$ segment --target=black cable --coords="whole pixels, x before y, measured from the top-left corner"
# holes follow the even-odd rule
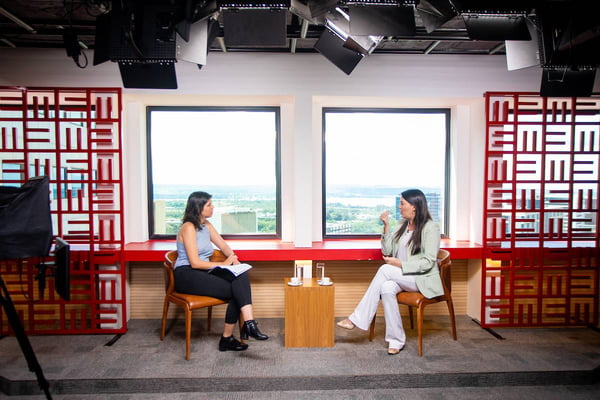
[[[88,60],[87,56],[84,51],[81,51],[81,53],[85,59],[85,64],[83,65],[81,65],[79,61],[79,57],[73,57],[74,60],[76,65],[80,68],[83,69],[87,67],[88,65]]]

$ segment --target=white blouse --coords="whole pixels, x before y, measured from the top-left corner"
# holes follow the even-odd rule
[[[408,258],[409,253],[408,252],[408,241],[410,240],[413,231],[407,229],[401,237],[399,241],[398,252],[397,250],[396,258],[400,259],[402,261],[406,261]]]

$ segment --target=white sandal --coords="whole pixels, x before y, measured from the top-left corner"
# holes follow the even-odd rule
[[[355,326],[349,319],[345,319],[340,321],[336,324],[340,327],[348,330],[352,330]]]

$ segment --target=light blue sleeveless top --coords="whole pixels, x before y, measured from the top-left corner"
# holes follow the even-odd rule
[[[210,240],[210,233],[208,228],[204,224],[202,230],[196,230],[197,241],[198,255],[201,260],[209,261],[210,256],[214,253],[214,248]],[[178,256],[176,261],[174,267],[175,268],[186,265],[190,266],[190,262],[187,255],[184,244],[178,240],[177,240],[176,244],[177,248]]]

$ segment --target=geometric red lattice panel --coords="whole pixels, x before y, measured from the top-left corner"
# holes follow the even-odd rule
[[[546,98],[524,93],[486,93],[486,149],[484,191],[484,223],[483,230],[484,252],[482,282],[482,325],[486,327],[505,326],[582,325],[598,323],[600,221],[599,217],[600,121],[600,98]]]
[[[54,294],[52,277],[42,299],[37,293],[35,275],[34,260],[18,260],[0,263],[0,270],[28,333],[124,332],[126,328],[125,264],[123,255],[124,241],[121,128],[121,88],[0,88],[0,186],[20,186],[33,176],[46,175],[50,180],[51,213],[54,236],[62,238],[71,244],[71,301],[64,302]],[[2,314],[2,333],[8,330]]]

